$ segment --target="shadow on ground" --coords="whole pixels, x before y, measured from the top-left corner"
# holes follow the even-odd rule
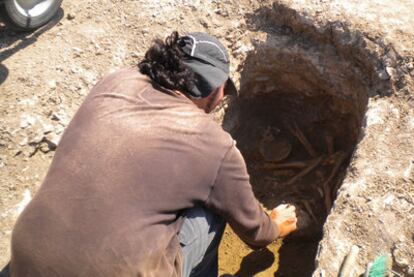
[[[6,67],[2,64],[0,62],[0,84],[1,84],[7,79],[9,71],[8,71],[7,67]]]
[[[254,276],[258,273],[262,272],[271,267],[275,259],[274,254],[266,248],[264,249],[255,251],[250,253],[250,254],[243,258],[241,265],[240,263],[240,268],[236,274],[235,272],[235,276],[243,277],[247,277]]]
[[[6,80],[9,74],[8,68],[2,63],[10,57],[21,50],[36,42],[39,37],[59,23],[64,16],[64,12],[62,8],[60,8],[55,16],[49,23],[42,27],[34,31],[30,32],[18,32],[14,31],[3,25],[0,25],[0,85]]]

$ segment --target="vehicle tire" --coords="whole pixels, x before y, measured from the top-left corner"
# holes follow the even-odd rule
[[[28,31],[35,29],[46,24],[57,12],[63,0],[45,0],[35,6],[26,12],[22,7],[19,2],[19,0],[5,0],[2,7],[0,8],[0,12],[4,23],[15,30]]]

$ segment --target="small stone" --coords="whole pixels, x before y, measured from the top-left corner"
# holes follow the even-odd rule
[[[19,144],[20,146],[24,146],[28,144],[28,139],[26,136]]]
[[[229,15],[230,14],[226,11],[219,8],[214,11],[215,13],[224,17],[228,17]]]
[[[140,57],[139,53],[134,51],[135,52],[131,52],[130,56],[134,58],[139,58]]]
[[[0,139],[0,147],[6,147],[7,146],[7,142],[4,140]]]
[[[47,134],[52,132],[54,130],[54,126],[50,124],[44,123],[42,125],[42,130],[43,134]]]
[[[49,141],[55,145],[57,146],[55,147],[57,147],[60,141],[61,137],[60,135],[56,135],[52,137],[51,137]]]
[[[68,13],[67,17],[65,17],[69,20],[71,20],[75,19],[75,15],[72,13]]]
[[[44,145],[47,146],[47,152],[51,151],[55,151],[58,145],[60,139],[61,138],[56,136],[50,139],[47,138],[43,141],[46,142],[42,144],[40,149],[43,153],[44,151],[42,149]],[[44,148],[46,148],[45,146]]]
[[[28,145],[35,146],[42,142],[44,138],[44,137],[43,133],[38,133],[37,135],[30,139],[28,139]]]
[[[378,76],[380,79],[386,81],[384,80],[389,80],[390,78],[390,77],[386,70],[381,70],[383,71],[379,72]]]
[[[54,90],[55,89],[56,89],[57,84],[55,80],[49,80],[47,83],[50,89]]]
[[[62,134],[64,130],[64,126],[60,125],[58,125],[57,127],[56,125],[55,133],[58,135]]]
[[[205,28],[208,28],[209,26],[209,25],[205,20],[201,19],[199,21],[201,25]]]
[[[395,72],[396,74],[396,70],[392,67],[387,66],[386,69],[386,73],[387,71],[388,75],[392,77],[396,75]]]
[[[21,117],[20,126],[21,129],[24,129],[31,125],[34,125],[37,119],[36,118],[32,116],[27,114],[23,114]]]
[[[55,121],[61,122],[64,126],[65,125],[68,123],[68,117],[66,113],[62,110],[58,111],[60,112],[55,112],[51,114],[51,119]],[[75,90],[74,88],[73,90]]]
[[[74,52],[75,57],[80,57],[80,56],[83,52],[83,50],[77,47],[73,47],[72,49]]]
[[[402,256],[398,254],[397,255],[395,250],[394,252],[395,262],[398,266],[403,267],[407,267],[409,263],[407,259]]]
[[[49,147],[48,143],[44,142],[45,143],[41,143],[38,149],[43,153],[47,153],[51,151],[51,149]]]

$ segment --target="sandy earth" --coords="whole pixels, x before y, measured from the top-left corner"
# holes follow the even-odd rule
[[[47,27],[32,34],[17,34],[0,25],[0,180],[0,267],[9,259],[9,246],[11,231],[18,215],[39,187],[46,173],[63,130],[89,90],[101,77],[126,65],[135,65],[155,36],[164,37],[172,31],[206,31],[216,36],[229,48],[232,58],[232,71],[247,98],[254,86],[247,75],[254,73],[258,64],[271,63],[273,67],[264,72],[274,72],[275,95],[284,90],[305,94],[312,90],[343,99],[358,111],[358,140],[353,145],[353,154],[347,171],[343,167],[344,181],[335,204],[323,231],[324,236],[318,250],[315,276],[335,276],[351,246],[356,244],[361,249],[355,272],[362,273],[365,265],[380,253],[390,253],[394,262],[394,270],[403,276],[414,276],[414,160],[414,81],[414,34],[414,6],[411,0],[401,0],[389,2],[374,0],[361,2],[354,0],[340,1],[280,0],[272,7],[271,1],[161,1],[127,1],[117,0],[87,1],[64,1],[59,17]],[[252,253],[227,228],[220,254],[220,268],[222,273],[238,273],[242,276],[251,276],[260,271],[260,276],[273,276],[277,270],[279,242],[262,251]],[[272,59],[262,60],[254,53],[259,50],[276,52]],[[282,276],[307,276],[311,273],[294,273],[284,270]],[[227,124],[228,129],[235,129],[236,123],[230,120]],[[299,254],[306,248],[297,247],[293,252]],[[221,110],[216,116],[222,119],[225,110]],[[246,58],[252,62],[243,65]],[[302,268],[299,262],[294,269]]]

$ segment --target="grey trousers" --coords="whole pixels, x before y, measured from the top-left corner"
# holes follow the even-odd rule
[[[225,222],[221,217],[201,207],[197,207],[184,212],[183,217],[184,217],[184,221],[178,235],[182,250],[184,260],[183,263],[183,277],[218,277],[218,248],[223,232],[224,232]],[[0,273],[0,277],[8,277],[10,273],[9,270],[9,264]]]
[[[183,277],[218,277],[218,248],[225,226],[225,222],[221,217],[206,209],[201,207],[196,207],[186,211],[183,215],[184,219],[183,224],[178,235],[182,250],[184,260],[183,263]]]
[[[10,275],[10,263],[8,263],[2,270],[0,273],[0,277],[9,277]]]

